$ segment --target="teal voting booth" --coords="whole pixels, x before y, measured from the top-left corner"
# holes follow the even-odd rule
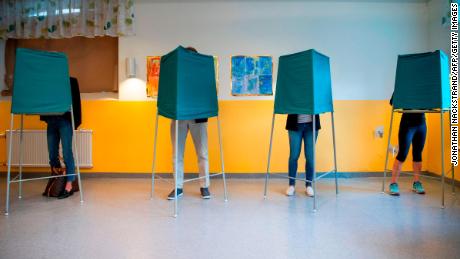
[[[22,198],[22,182],[25,181],[45,179],[64,176],[54,176],[35,178],[22,179],[22,161],[23,139],[23,115],[56,115],[71,111],[72,124],[74,129],[74,119],[67,57],[64,53],[40,51],[28,49],[18,48],[16,52],[16,56],[13,93],[11,107],[11,118],[9,135],[7,185],[5,214],[8,215],[9,209],[10,183],[19,183],[19,198]],[[19,155],[19,173],[15,178],[11,179],[11,173],[12,145],[14,121],[14,115],[21,115]],[[83,202],[83,190],[81,184],[78,155],[78,152],[74,152],[75,156],[75,161],[80,192],[80,198]],[[77,150],[76,133],[73,134],[74,149]]]
[[[268,158],[267,171],[265,179],[264,197],[267,197],[267,189],[270,172],[270,165],[275,117],[276,114],[306,114],[315,115],[330,112],[331,114],[333,143],[333,149],[334,169],[319,176],[318,176],[315,168],[312,182],[304,179],[294,178],[297,180],[311,182],[315,193],[313,205],[313,209],[316,210],[316,181],[332,173],[335,174],[336,195],[338,193],[337,168],[336,155],[335,128],[334,124],[332,91],[331,86],[331,75],[329,58],[313,49],[309,50],[289,55],[280,56],[279,59],[274,111],[272,119],[272,125]],[[315,133],[316,119],[313,115],[313,143],[316,144]],[[313,159],[315,159],[315,148],[313,154]],[[280,176],[290,178],[289,176],[280,175]]]
[[[438,51],[418,54],[400,55],[398,58],[396,74],[395,85],[393,100],[393,105],[395,109],[418,109],[422,110],[435,109],[450,109],[450,95],[449,60],[446,54],[439,50]]]
[[[398,55],[395,81],[395,85],[392,104],[392,109],[389,132],[384,171],[384,176],[382,184],[382,194],[385,188],[386,173],[392,170],[387,170],[390,143],[392,130],[394,113],[440,113],[441,137],[441,161],[444,161],[444,125],[443,114],[449,112],[450,114],[450,83],[449,60],[446,54],[439,50],[432,52],[404,55]],[[444,208],[444,188],[445,182],[444,175],[444,163],[442,163],[441,181],[442,189],[441,200],[442,208]],[[452,191],[455,192],[454,179],[454,168],[453,165],[451,169],[452,177]]]
[[[328,57],[314,50],[309,50],[279,57],[278,73],[275,100],[275,105],[274,110],[276,114],[318,114],[328,112],[333,112],[333,107],[331,87],[331,77],[330,66]]]
[[[213,56],[205,55],[193,52],[180,46],[173,51],[161,57],[158,97],[158,101],[157,105],[159,114],[165,117],[176,120],[188,120],[214,117],[218,115],[218,108],[216,82]]]
[[[227,202],[227,194],[223,155],[220,121],[218,115],[218,103],[215,73],[213,56],[198,53],[179,46],[174,50],[167,54],[161,57],[159,85],[157,104],[157,109],[154,139],[154,149],[152,171],[152,181],[151,198],[154,194],[155,173],[156,147],[159,115],[175,121],[175,157],[177,160],[178,120],[190,120],[217,117],[218,134],[220,149],[221,173],[210,174],[210,177],[222,175],[224,186],[224,197]],[[176,217],[178,213],[177,204],[177,183],[175,176],[175,199],[174,216]],[[201,179],[200,177],[183,181],[186,182]],[[177,167],[174,173],[177,174]]]

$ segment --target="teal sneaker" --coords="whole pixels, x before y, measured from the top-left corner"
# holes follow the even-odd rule
[[[389,187],[389,194],[394,196],[398,196],[400,195],[399,191],[399,187],[397,183],[391,183]]]
[[[423,187],[421,182],[419,181],[415,181],[417,182],[413,182],[413,189],[412,187],[413,192],[417,193],[418,194],[425,194],[425,191]]]

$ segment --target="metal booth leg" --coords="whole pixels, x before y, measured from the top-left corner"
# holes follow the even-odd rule
[[[77,144],[77,140],[76,133],[77,135],[77,130],[75,130],[75,124],[73,108],[71,105],[71,118],[73,134],[73,143],[76,169],[77,171],[77,176],[79,188],[80,196],[80,202],[82,203],[84,202],[83,197],[83,191],[81,178],[80,173],[79,153],[78,147]]]
[[[394,114],[394,108],[392,108],[390,123],[388,134],[388,140],[387,144],[385,148],[385,157],[384,174],[382,182],[382,187],[381,192],[384,193],[385,191],[385,184],[387,172],[388,158],[388,149],[390,145],[391,141],[392,130]]]
[[[313,206],[313,211],[316,212],[317,210],[317,201],[316,182],[317,173],[316,170],[316,137],[315,139],[316,131],[316,118],[315,114],[313,114],[312,119],[312,136],[313,142],[312,140],[313,146],[313,153],[312,151],[313,157],[312,161],[311,161],[313,165],[313,177],[312,186],[314,193],[313,199],[314,197]]]
[[[334,112],[331,112],[331,118],[332,130],[333,144],[334,162],[335,183],[336,191],[336,196],[338,193],[338,187],[337,170],[337,166],[336,149],[336,144],[335,129],[334,116]]]
[[[151,199],[153,199],[154,193],[155,175],[155,171],[156,153],[156,149],[158,130],[158,123],[159,115],[157,110],[156,115],[155,129],[154,138],[153,155],[152,170],[151,189]]]
[[[24,150],[23,144],[23,140],[24,116],[25,115],[21,114],[21,118],[20,133],[20,138],[19,157],[19,174],[18,193],[18,198],[21,199],[22,197],[22,179],[23,161],[23,148]]]
[[[223,148],[222,138],[220,120],[218,115],[217,117],[218,134],[219,140],[220,152],[221,170],[223,182],[224,190],[224,199],[226,203],[228,201],[227,190],[226,180],[224,163]]]
[[[178,214],[178,204],[177,198],[178,200],[177,193],[177,181],[178,163],[178,121],[177,119],[175,122],[175,164],[174,169],[175,177],[175,184],[174,189],[175,193],[174,208],[174,217],[176,218]]]
[[[440,115],[441,135],[441,183],[442,187],[441,202],[441,208],[445,208],[445,184],[445,176],[444,162],[445,164],[444,157],[444,124],[443,115],[444,113],[441,109]]]
[[[272,148],[272,144],[274,128],[275,118],[275,113],[273,113],[272,120],[271,129],[269,149],[268,155],[267,170],[265,178],[264,195],[264,199],[266,199],[267,195],[267,188],[268,184],[270,167],[270,163]]]
[[[8,215],[9,213],[9,207],[10,185],[11,169],[12,149],[13,130],[14,124],[14,115],[15,114],[11,113],[10,126],[10,133],[9,131],[10,137],[9,141],[8,154],[8,160],[7,179],[6,199],[5,210],[5,215]]]

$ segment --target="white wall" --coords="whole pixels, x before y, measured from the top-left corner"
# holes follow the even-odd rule
[[[260,2],[196,2],[190,3],[158,3],[140,2],[136,3],[136,36],[119,38],[120,83],[125,79],[125,57],[135,56],[138,64],[138,78],[146,80],[145,59],[147,55],[160,55],[165,54],[179,45],[194,46],[199,52],[220,56],[220,87],[219,94],[221,99],[268,99],[272,97],[232,97],[230,86],[230,56],[240,54],[257,55],[255,54],[273,55],[275,63],[274,70],[274,82],[276,82],[276,60],[282,55],[313,48],[329,56],[331,60],[334,99],[351,100],[376,100],[389,98],[393,89],[397,55],[428,51],[428,9],[426,3],[362,2],[351,1],[333,2],[284,2],[280,1]]]
[[[439,49],[443,50],[446,54],[450,55],[450,18],[446,16],[450,10],[450,5],[449,0],[432,0],[428,3],[429,19],[429,46],[431,50],[435,50]],[[442,24],[442,18],[444,17],[448,20],[446,24]]]

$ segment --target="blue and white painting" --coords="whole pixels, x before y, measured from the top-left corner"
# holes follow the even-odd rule
[[[273,95],[272,85],[273,79],[273,65],[271,56],[231,56],[231,71],[232,91],[232,95],[238,96],[239,95]]]

